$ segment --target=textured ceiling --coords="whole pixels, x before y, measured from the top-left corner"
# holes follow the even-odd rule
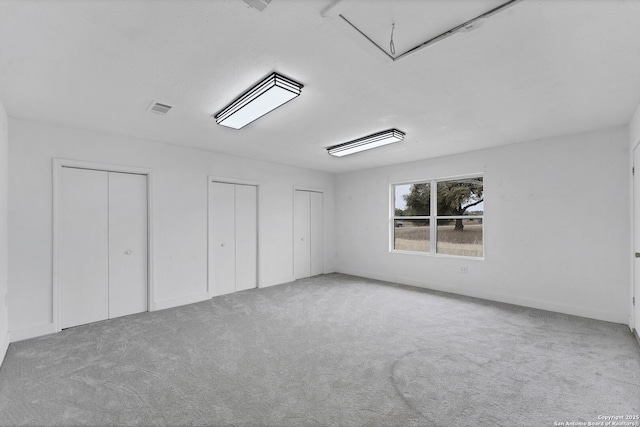
[[[0,0],[0,99],[11,116],[143,138],[331,172],[341,172],[491,147],[541,138],[626,124],[640,99],[640,0],[525,0],[491,17],[475,30],[457,34],[394,63],[363,45],[360,35],[354,34],[333,16],[320,15],[332,2],[325,0],[275,0],[261,13],[239,0],[189,1],[122,0],[62,1]],[[243,129],[233,130],[216,125],[212,116],[252,84],[274,70],[304,83],[302,95]],[[429,17],[445,13],[442,1],[378,0],[367,10],[362,0],[345,0],[335,7],[358,10],[358,18],[366,26],[392,19],[396,25],[395,40],[398,51],[404,46],[402,26],[417,26],[424,17],[425,26],[444,21]],[[326,154],[325,147],[396,126],[408,134],[402,143],[336,159]],[[152,100],[175,107],[164,117],[146,111]],[[387,24],[372,26],[373,33],[388,34]]]

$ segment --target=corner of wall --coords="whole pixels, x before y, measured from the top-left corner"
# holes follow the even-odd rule
[[[6,355],[10,341],[8,332],[4,332],[0,338],[0,366],[2,366],[2,364]]]
[[[636,144],[640,139],[640,103],[636,109],[630,120],[629,125],[630,147],[632,151]]]
[[[7,296],[8,290],[8,227],[8,210],[7,208],[8,196],[8,118],[1,101],[0,103],[0,365],[1,365],[9,345],[8,310],[8,300]]]

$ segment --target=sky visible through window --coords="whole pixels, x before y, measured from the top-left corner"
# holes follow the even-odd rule
[[[402,184],[398,185],[395,185],[395,208],[403,210],[406,209],[406,203],[403,195],[410,193],[410,189],[412,184]],[[484,212],[484,202],[477,205],[469,208],[467,212]]]

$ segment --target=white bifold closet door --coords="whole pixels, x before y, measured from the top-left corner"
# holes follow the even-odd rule
[[[294,222],[294,275],[295,279],[310,277],[324,273],[324,266],[323,209],[323,193],[311,191],[296,190],[294,204],[295,215]]]
[[[112,318],[147,311],[147,242],[147,184],[146,175],[140,175],[120,173],[109,173],[109,318]]]
[[[139,175],[63,167],[59,186],[58,231],[58,279],[60,284],[61,312],[61,328],[65,328],[140,312],[147,311],[147,187],[145,175]]]
[[[249,185],[215,182],[210,182],[209,189],[210,206],[209,217],[209,284],[212,297],[257,287],[257,186]]]

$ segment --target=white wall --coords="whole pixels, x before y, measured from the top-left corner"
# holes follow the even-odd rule
[[[336,182],[337,254],[337,271],[402,283],[621,323],[627,323],[629,314],[630,261],[627,253],[630,243],[629,216],[628,127],[612,129],[519,144],[482,151],[339,175]],[[485,194],[485,259],[481,260],[389,253],[389,183],[452,176],[477,172],[484,172]],[[460,273],[460,266],[468,266],[468,274]]]
[[[8,138],[7,129],[8,121],[6,113],[0,102],[0,365],[2,362],[9,344],[8,325],[8,303],[7,298],[8,286],[7,281],[8,273],[8,210],[7,206],[8,202]]]
[[[9,138],[11,165],[9,181],[9,229],[10,233],[9,260],[11,267],[9,274],[10,302],[9,323],[12,341],[52,332],[52,157],[148,168],[153,170],[153,186],[152,190],[154,287],[156,307],[168,307],[206,298],[207,274],[207,175],[259,182],[259,287],[293,281],[293,186],[303,186],[325,189],[325,223],[326,229],[325,272],[335,271],[334,244],[334,193],[335,177],[331,174],[228,156],[166,144],[33,122],[11,118]]]

